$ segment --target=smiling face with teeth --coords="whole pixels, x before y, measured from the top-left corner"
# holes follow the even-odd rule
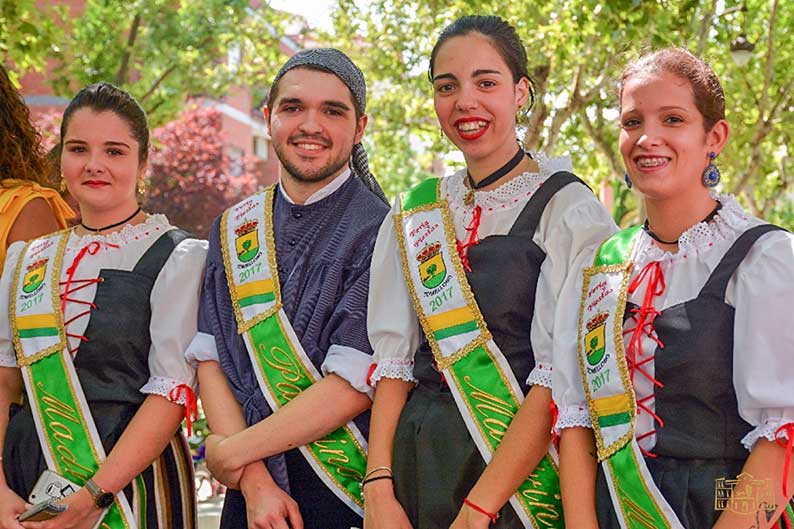
[[[353,145],[361,141],[367,121],[366,115],[357,118],[355,107],[350,90],[336,75],[304,67],[296,67],[283,75],[278,81],[277,94],[271,108],[265,108],[265,116],[275,151],[283,169],[282,176],[306,184],[318,184],[323,185],[343,172],[346,168],[351,155]]]
[[[696,105],[692,87],[687,80],[669,72],[660,71],[631,77],[624,83],[621,101],[621,130],[619,143],[622,156],[629,175],[637,190],[651,200],[708,195],[708,191],[702,184],[702,174],[709,162],[709,152],[719,154],[726,143],[729,131],[727,123],[722,119],[709,130],[705,131],[703,116]]]
[[[503,164],[516,153],[516,112],[528,100],[529,80],[523,77],[515,84],[510,68],[487,36],[477,32],[471,32],[465,35],[449,38],[438,49],[433,68],[434,106],[441,127],[445,134],[462,152],[473,175],[479,166],[487,174]]]

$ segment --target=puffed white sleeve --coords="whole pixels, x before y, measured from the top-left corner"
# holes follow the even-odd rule
[[[379,230],[375,244],[371,263],[367,321],[369,339],[374,352],[373,357],[374,368],[370,376],[370,384],[374,387],[382,377],[417,382],[413,375],[414,354],[421,341],[421,328],[410,298],[408,288],[405,282],[393,217],[399,210],[398,198],[390,212],[384,220]]]
[[[22,240],[14,243],[8,248],[0,282],[0,309],[3,315],[0,319],[0,367],[17,367],[16,357],[13,345],[12,332],[9,319],[11,298],[11,294],[14,272],[25,244]]]
[[[742,440],[744,446],[751,451],[758,439],[788,439],[788,433],[780,427],[791,424],[794,428],[794,312],[790,309],[794,294],[794,235],[783,232],[767,233],[756,242],[735,273],[726,291],[726,302],[735,307],[733,380],[740,416],[754,427]]]
[[[149,357],[150,378],[140,391],[145,394],[159,395],[182,405],[186,403],[187,392],[177,390],[172,396],[172,391],[179,386],[185,385],[196,391],[196,371],[185,358],[185,352],[197,333],[197,322],[199,299],[207,250],[207,242],[202,240],[186,239],[178,244],[163,267],[153,287],[151,295],[151,321],[150,325],[151,345]]]
[[[589,189],[574,182],[559,190],[548,204],[541,219],[536,238],[546,252],[538,282],[531,336],[536,365],[528,380],[528,384],[537,384],[552,388],[552,398],[560,411],[555,428],[591,425],[579,372],[577,342],[579,311],[582,286],[582,269],[591,263],[596,250],[603,241],[615,232],[617,228],[609,213]]]

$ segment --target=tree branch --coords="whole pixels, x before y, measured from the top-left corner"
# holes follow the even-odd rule
[[[706,12],[701,17],[700,27],[698,33],[698,42],[695,53],[696,56],[703,56],[706,46],[710,29],[716,12],[716,7],[717,1],[714,0],[705,7]]]
[[[137,36],[139,27],[141,23],[141,17],[140,13],[135,13],[128,37],[127,45],[122,55],[120,64],[115,77],[115,82],[117,86],[121,86],[125,84],[127,77],[130,59]]]
[[[617,159],[609,141],[604,136],[603,132],[595,127],[587,114],[587,110],[585,107],[579,114],[582,119],[585,129],[598,148],[606,157],[612,170],[616,175],[620,175],[623,170],[622,166]]]

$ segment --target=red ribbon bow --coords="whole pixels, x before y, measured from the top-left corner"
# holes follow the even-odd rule
[[[187,425],[187,432],[189,438],[192,434],[192,422],[198,419],[197,400],[194,392],[192,388],[185,384],[179,384],[169,392],[169,399],[176,404],[183,395],[185,399],[185,418]]]
[[[777,444],[786,448],[783,477],[783,493],[784,497],[789,498],[788,487],[788,477],[791,464],[792,452],[794,449],[794,422],[790,422],[779,427],[775,433],[775,439]],[[780,438],[782,433],[787,435],[787,442]]]

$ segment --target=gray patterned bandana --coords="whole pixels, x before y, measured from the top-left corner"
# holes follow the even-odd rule
[[[284,74],[295,68],[302,67],[316,68],[334,74],[349,88],[354,102],[360,114],[364,114],[366,107],[366,84],[363,74],[350,58],[340,51],[333,48],[315,48],[301,51],[293,56],[284,64],[276,75],[271,86],[275,86]],[[353,146],[351,158],[351,169],[363,182],[368,188],[386,203],[388,202],[382,189],[369,169],[367,155],[362,143]]]

